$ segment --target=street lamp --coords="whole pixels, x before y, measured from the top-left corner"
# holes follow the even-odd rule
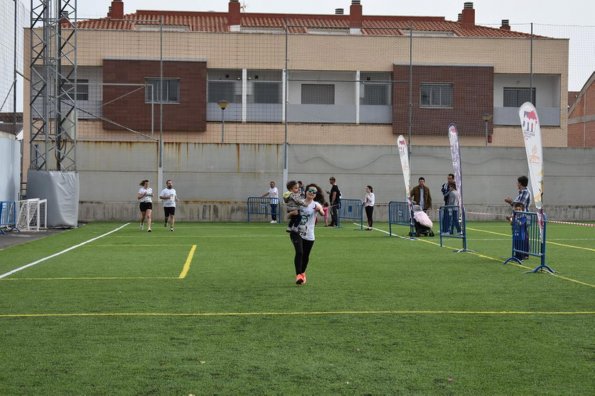
[[[224,100],[219,100],[218,103],[217,103],[222,112],[221,113],[221,143],[224,143],[224,112],[226,108],[228,105],[228,101],[223,99]]]
[[[485,125],[485,144],[487,148],[488,143],[492,142],[491,141],[491,138],[488,133],[488,124],[492,119],[493,115],[488,113],[484,113],[482,117],[483,120]]]

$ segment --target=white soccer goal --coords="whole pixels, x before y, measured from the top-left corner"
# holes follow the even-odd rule
[[[28,199],[19,201],[19,209],[16,228],[21,231],[37,231],[47,228],[47,199],[37,199]]]

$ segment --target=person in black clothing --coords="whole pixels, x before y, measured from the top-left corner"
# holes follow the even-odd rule
[[[450,183],[455,183],[455,178],[454,174],[450,173],[449,173],[447,177],[447,182],[442,185],[441,187],[441,191],[443,195],[444,201],[444,206],[448,205],[448,199],[450,191],[449,186]],[[449,217],[447,216],[445,211],[442,221],[442,228],[440,228],[446,232],[449,228]]]
[[[448,206],[448,196],[450,191],[449,186],[450,183],[454,183],[455,179],[454,174],[450,173],[449,173],[447,177],[447,182],[442,185],[441,187],[441,191],[443,195],[444,199],[444,204]]]
[[[338,219],[338,211],[340,207],[340,200],[341,194],[339,189],[336,183],[336,180],[334,176],[332,176],[328,179],[331,185],[331,189],[328,193],[329,197],[331,217],[331,223],[328,225],[338,227],[339,224]]]

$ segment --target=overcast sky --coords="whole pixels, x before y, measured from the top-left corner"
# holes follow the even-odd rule
[[[472,2],[476,11],[476,22],[483,24],[499,24],[502,19],[509,19],[512,24],[525,23],[589,25],[595,25],[595,0],[583,0],[476,0]],[[361,0],[364,14],[371,15],[405,15],[444,16],[448,20],[456,20],[464,5],[464,0],[418,0],[414,1],[394,0]],[[241,0],[246,6],[245,12],[333,14],[336,8],[344,8],[347,15],[351,0]],[[197,11],[209,11],[226,12],[228,7],[228,0],[124,0],[125,13],[131,13],[138,9],[148,10],[157,9]],[[78,0],[78,18],[105,16],[112,0]]]

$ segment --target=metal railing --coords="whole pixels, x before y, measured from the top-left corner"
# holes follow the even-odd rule
[[[0,201],[0,234],[5,234],[4,230],[10,230],[16,228],[16,205],[15,201]]]
[[[265,216],[270,216],[271,220],[274,217],[277,222],[281,222],[279,199],[278,198],[260,197],[249,197],[247,200],[247,221],[250,222],[253,218],[254,215]]]
[[[360,229],[364,230],[363,229],[363,202],[358,199],[341,199],[340,203],[340,207],[338,209],[338,224],[340,227],[341,219],[346,219],[359,220],[360,224]]]
[[[555,271],[545,263],[546,253],[546,224],[547,222],[545,213],[539,213],[519,211],[514,211],[511,221],[512,231],[512,250],[511,257],[506,260],[504,264],[514,261],[520,264],[531,256],[540,258],[540,264],[530,272],[536,272],[545,270],[553,274]]]
[[[388,204],[389,230],[389,235],[392,236],[393,235],[393,225],[405,226],[409,228],[408,236],[412,237],[416,233],[413,225],[411,213],[411,209],[408,202],[390,201]],[[396,230],[394,234],[397,235]]]

